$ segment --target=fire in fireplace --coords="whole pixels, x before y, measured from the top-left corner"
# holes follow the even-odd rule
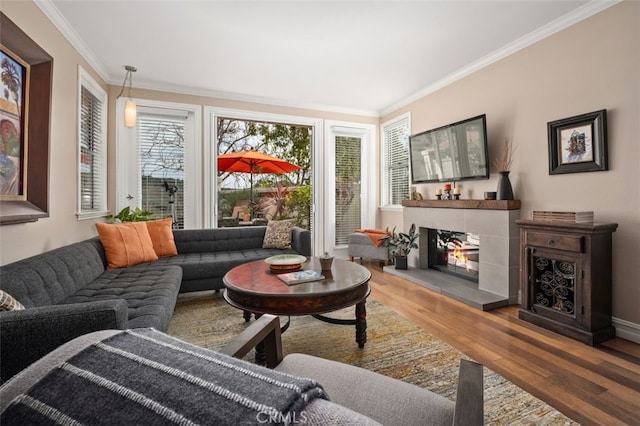
[[[480,243],[478,235],[469,233],[428,228],[428,267],[442,272],[460,277],[477,283],[479,274],[479,259]]]

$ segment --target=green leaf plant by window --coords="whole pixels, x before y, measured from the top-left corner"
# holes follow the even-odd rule
[[[107,191],[106,186],[107,178],[106,174],[107,168],[106,150],[107,132],[107,94],[86,71],[79,67],[78,104],[78,181],[79,185],[78,192],[78,208],[77,215],[79,219],[86,219],[100,217],[107,215],[106,200]]]
[[[404,199],[408,198],[410,189],[409,170],[409,152],[407,144],[410,131],[410,117],[408,113],[393,120],[382,124],[382,146],[381,150],[382,154],[382,180],[381,184],[382,194],[382,207],[399,206]]]

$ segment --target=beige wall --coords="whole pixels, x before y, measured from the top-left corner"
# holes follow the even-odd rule
[[[521,218],[531,218],[531,210],[594,210],[598,222],[617,222],[620,226],[614,235],[613,316],[640,325],[640,261],[636,258],[640,252],[640,131],[640,2],[623,2],[483,69],[382,118],[383,122],[407,111],[411,112],[412,134],[483,113],[487,114],[491,158],[498,156],[505,136],[511,136],[516,148],[511,178],[516,198],[522,200]],[[607,108],[609,157],[609,171],[555,175],[548,175],[547,122]],[[483,191],[496,191],[497,173],[492,169],[491,180],[461,182],[463,198],[482,198]],[[379,224],[383,227],[401,224],[403,220],[394,213],[386,213]],[[420,192],[431,199],[438,184],[419,185]]]
[[[49,218],[41,219],[34,223],[0,226],[0,263],[3,264],[96,235],[93,221],[77,221],[76,216],[76,171],[77,145],[76,126],[78,66],[79,64],[97,80],[106,90],[104,83],[33,2],[13,1],[3,1],[1,11],[53,58],[53,74],[49,158]]]

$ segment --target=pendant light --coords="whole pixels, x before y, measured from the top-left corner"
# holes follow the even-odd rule
[[[136,72],[137,68],[133,66],[127,65],[125,67],[126,72],[124,81],[120,92],[117,98],[121,97],[124,91],[125,87],[127,87],[127,96],[128,98],[125,104],[125,127],[134,127],[136,123],[136,106],[135,102],[132,98],[131,94],[132,78],[132,73]]]

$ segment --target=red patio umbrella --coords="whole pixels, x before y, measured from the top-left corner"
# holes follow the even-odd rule
[[[301,167],[292,163],[255,150],[247,150],[232,153],[222,154],[218,156],[218,171],[223,172],[227,172],[250,173],[250,197],[252,203],[253,177],[253,173],[270,174],[283,174],[292,172],[301,169]]]

